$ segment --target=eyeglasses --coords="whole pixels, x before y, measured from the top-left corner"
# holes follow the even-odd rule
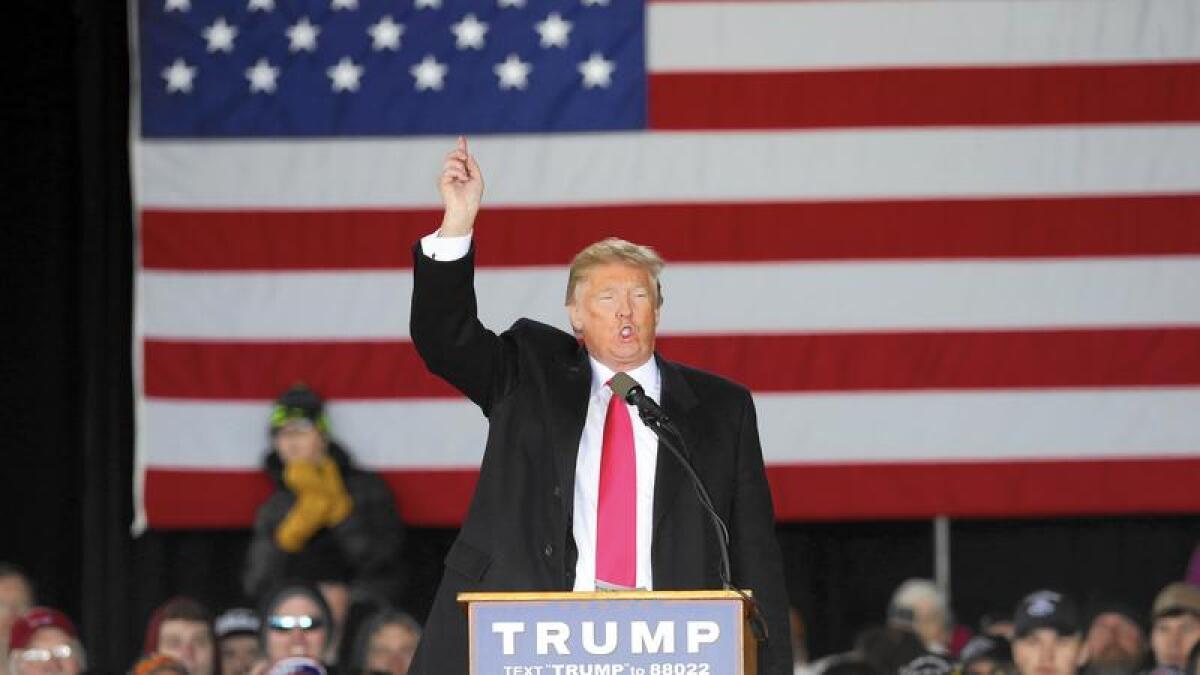
[[[53,659],[65,660],[71,658],[74,652],[71,646],[66,644],[59,645],[47,648],[32,648],[23,650],[19,653],[18,660],[25,663],[43,663],[48,662]]]
[[[324,620],[320,617],[316,617],[305,615],[271,615],[268,620],[268,625],[271,630],[278,631],[290,631],[298,628],[304,631],[318,630],[324,626]]]

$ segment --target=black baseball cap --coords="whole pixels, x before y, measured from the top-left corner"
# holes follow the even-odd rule
[[[1040,590],[1029,594],[1019,602],[1014,615],[1015,637],[1019,639],[1027,636],[1037,629],[1051,628],[1061,635],[1073,635],[1081,633],[1080,617],[1077,607],[1071,599],[1061,593],[1050,590]]]

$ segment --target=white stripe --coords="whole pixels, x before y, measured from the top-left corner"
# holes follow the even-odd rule
[[[1194,0],[975,0],[841,1],[815,2],[739,2],[649,3],[647,11],[647,58],[650,71],[812,69],[904,66],[1158,61],[1200,58],[1200,8]]]
[[[667,267],[663,278],[665,299],[659,331],[664,334],[694,334],[1122,326],[1200,325],[1200,256],[1160,258],[936,262],[797,263],[736,265],[678,264]],[[189,339],[306,339],[407,338],[412,279],[409,270],[390,273],[215,273],[141,272],[146,337]],[[522,315],[566,328],[562,296],[567,271],[559,268],[479,269],[476,280],[482,322],[494,330],[502,330]]]
[[[769,463],[907,461],[974,461],[1014,459],[1195,456],[1200,447],[1200,388],[1175,389],[853,394],[761,394],[756,396],[764,454]],[[463,400],[333,403],[330,407],[331,426],[362,464],[376,468],[478,467],[486,435],[486,422],[476,406]],[[151,399],[146,407],[148,462],[151,466],[214,469],[243,469],[259,466],[265,446],[268,403],[202,403]]]
[[[805,462],[902,461],[1130,457],[1181,455],[1195,457],[1200,446],[1200,416],[1194,415],[1200,402],[1200,388],[971,392],[824,394],[816,395],[756,394],[764,456],[771,463]]]
[[[848,130],[723,133],[639,133],[481,137],[471,142],[487,176],[487,205],[525,205],[702,202],[723,201],[1200,192],[1200,125],[1147,125],[987,129]],[[211,142],[157,141],[141,143],[138,181],[142,207],[238,208],[439,207],[435,178],[452,138]]]
[[[329,403],[328,413],[335,436],[352,450],[357,460],[367,466],[444,467],[477,466],[481,460],[487,431],[485,418],[474,404],[464,400],[407,400],[403,401]],[[250,403],[180,401],[146,398],[144,430],[149,465],[206,469],[248,468],[260,466],[269,441],[267,429],[270,402]]]

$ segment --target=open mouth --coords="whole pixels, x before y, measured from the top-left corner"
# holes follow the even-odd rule
[[[632,339],[634,335],[634,328],[630,325],[625,325],[620,328],[619,333],[620,338],[624,341],[628,341]]]

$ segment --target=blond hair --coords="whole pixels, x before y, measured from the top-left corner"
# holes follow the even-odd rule
[[[591,268],[606,264],[624,264],[645,270],[654,281],[655,289],[656,306],[661,307],[663,303],[663,296],[659,276],[665,264],[663,260],[652,247],[632,243],[622,239],[610,237],[587,246],[576,255],[571,264],[565,298],[565,304],[570,305],[574,302],[576,289]]]

